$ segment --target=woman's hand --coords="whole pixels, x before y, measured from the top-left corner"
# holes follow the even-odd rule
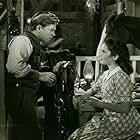
[[[91,83],[91,87],[93,91],[94,92],[98,92],[100,89],[100,87],[97,83],[93,82]]]
[[[81,88],[77,89],[76,87],[74,90],[75,97],[76,96],[80,96],[88,94],[87,93],[86,91]]]

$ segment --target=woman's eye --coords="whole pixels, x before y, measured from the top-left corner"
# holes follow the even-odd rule
[[[105,53],[104,49],[103,51],[102,49],[102,53]]]

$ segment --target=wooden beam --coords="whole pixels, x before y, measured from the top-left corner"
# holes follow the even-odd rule
[[[72,12],[63,12],[51,11],[54,13],[59,17],[62,22],[65,21],[63,22],[68,22],[66,21],[71,22],[82,22],[83,21],[85,16],[83,12],[76,11]]]
[[[114,4],[115,2],[115,0],[103,0],[103,4],[109,5],[110,4]]]

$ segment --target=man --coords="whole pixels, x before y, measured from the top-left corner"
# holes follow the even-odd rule
[[[12,117],[14,125],[16,129],[16,136],[15,140],[41,140],[42,138],[41,134],[41,130],[39,129],[37,120],[36,111],[35,107],[36,109],[37,100],[39,96],[39,92],[40,82],[44,82],[49,86],[54,86],[56,82],[56,77],[54,73],[50,72],[39,72],[41,61],[41,46],[45,46],[55,35],[56,26],[59,22],[59,20],[57,16],[49,12],[48,13],[44,12],[42,12],[35,14],[31,19],[31,31],[24,32],[26,33],[21,35],[20,35],[11,40],[8,47],[8,56],[6,65],[7,71],[7,83],[6,102],[7,110],[11,117]]]

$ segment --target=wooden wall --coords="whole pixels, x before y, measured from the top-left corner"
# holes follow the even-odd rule
[[[6,140],[6,131],[5,127],[6,129],[5,116],[5,106],[4,102],[5,88],[5,55],[4,50],[0,49],[0,70],[1,68],[0,73],[0,140]]]

